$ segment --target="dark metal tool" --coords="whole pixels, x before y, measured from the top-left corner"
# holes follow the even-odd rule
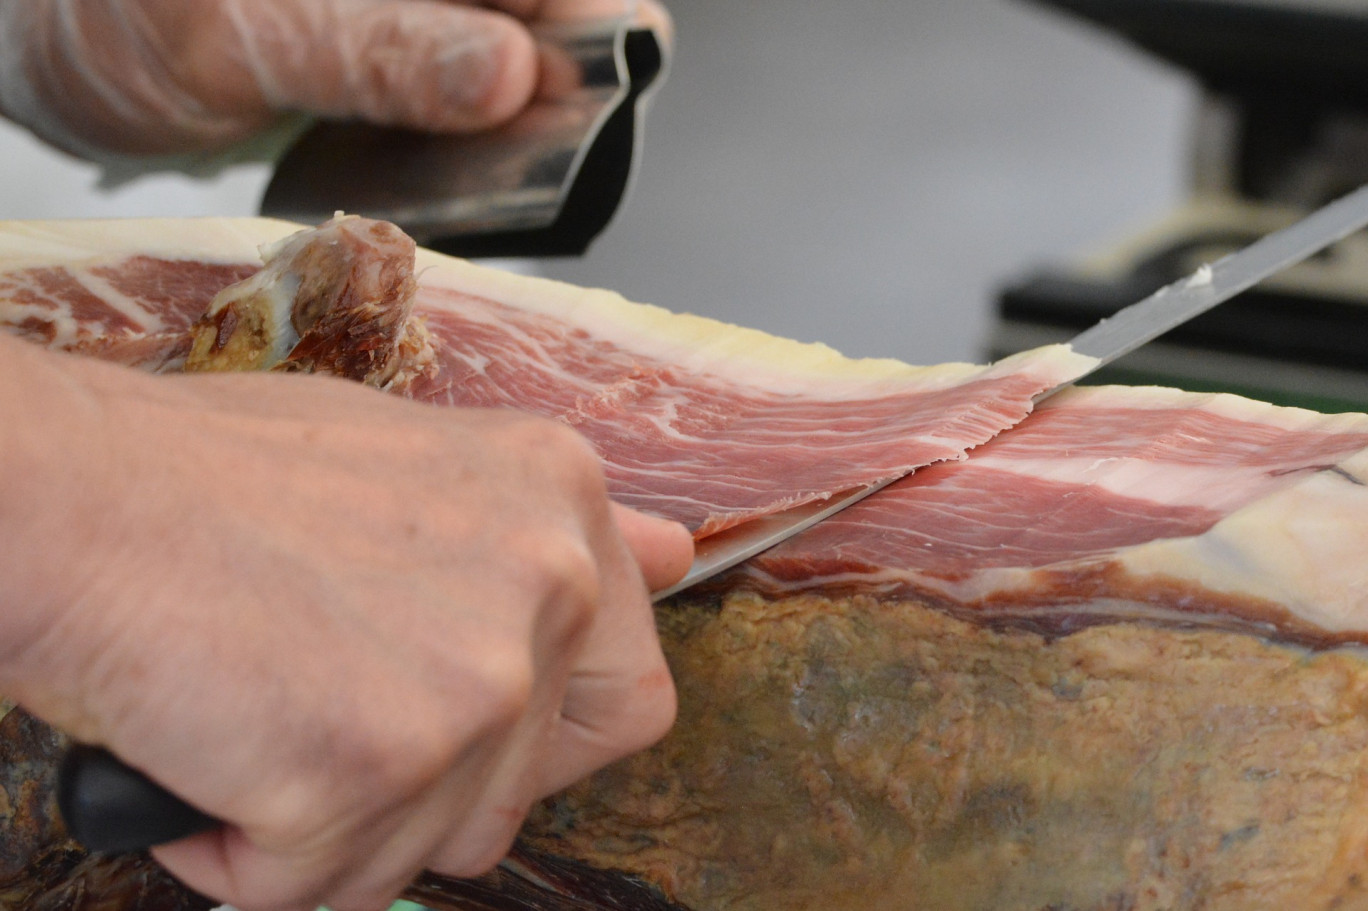
[[[1072,343],[1075,351],[1097,359],[1086,372],[1037,397],[1037,401],[1287,267],[1368,225],[1368,189],[1367,185],[1283,230],[1276,232],[1164,288],[1077,336]],[[152,781],[131,770],[105,751],[80,749],[71,753],[61,774],[60,807],[70,832],[94,851],[117,851],[152,846],[216,826],[218,822],[187,806]],[[779,542],[884,487],[895,478],[770,516],[702,541],[693,567],[680,583],[654,595],[657,600],[714,575]]]
[[[643,117],[649,93],[665,69],[665,53],[656,34],[624,17],[598,20],[558,22],[533,27],[546,65],[537,97],[520,115],[500,128],[472,135],[436,134],[347,122],[322,122],[306,132],[280,160],[262,199],[261,214],[311,224],[325,221],[339,211],[394,222],[424,247],[466,257],[533,257],[582,254],[615,215],[639,163]]]

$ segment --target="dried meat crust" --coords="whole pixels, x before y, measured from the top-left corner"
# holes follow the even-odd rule
[[[1188,911],[1345,911],[1368,908],[1368,665],[1360,648],[1313,652],[1239,633],[1119,622],[1052,639],[1019,629],[994,630],[915,602],[807,595],[777,600],[734,594],[717,603],[680,603],[661,612],[662,639],[680,687],[680,721],[666,740],[551,799],[535,813],[523,837],[539,850],[655,883],[669,899],[700,911],[907,911],[1184,909]]]

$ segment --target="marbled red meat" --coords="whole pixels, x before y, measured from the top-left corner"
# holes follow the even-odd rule
[[[690,370],[646,352],[595,338],[550,315],[519,310],[494,301],[429,288],[420,297],[419,307],[436,339],[437,371],[415,382],[409,393],[420,399],[451,405],[504,406],[559,418],[582,432],[601,453],[614,498],[629,505],[684,521],[702,536],[748,518],[939,461],[957,459],[969,448],[1016,422],[1029,409],[1031,398],[1073,366],[1051,351],[991,368],[958,370],[947,380],[913,375],[828,396],[818,387],[781,393],[736,372]]]
[[[1365,637],[1368,573],[1361,560],[1342,559],[1348,548],[1368,544],[1368,530],[1360,518],[1368,508],[1368,416],[1325,415],[1224,396],[1183,393],[1177,390],[1106,387],[1070,389],[1052,398],[1013,430],[974,451],[964,463],[927,468],[755,559],[719,584],[754,587],[773,595],[801,590],[865,592],[930,600],[964,612],[1028,617],[1036,625],[1094,622],[1102,616],[1186,613],[1189,619],[1227,620],[1243,613],[1258,623],[1279,623],[1287,633]]]
[[[627,303],[613,294],[494,273],[420,250],[413,321],[423,328],[427,361],[394,390],[420,400],[450,406],[510,407],[559,419],[577,428],[598,449],[615,500],[684,522],[700,537],[752,518],[944,460],[954,460],[1024,417],[1037,393],[1081,372],[1091,361],[1056,345],[985,367],[957,363],[919,369],[889,361],[851,361],[820,345],[803,345],[711,321]],[[24,299],[0,297],[0,322],[58,349],[78,350],[163,372],[185,363],[184,329],[230,279],[248,270],[243,233],[269,244],[289,232],[280,223],[246,220],[185,231],[178,222],[141,222],[135,240],[102,238],[100,224],[27,226],[31,232],[48,232],[36,252],[11,239],[12,257],[47,259],[42,266],[0,267],[4,273],[43,276],[44,282],[27,284]],[[349,251],[350,269],[380,271],[384,262],[414,255],[388,242]],[[343,220],[315,230],[310,242],[325,243]],[[385,299],[397,312],[408,304],[397,294]],[[80,237],[65,250],[52,250],[75,231]]]
[[[116,263],[74,262],[69,264],[23,267],[0,270],[0,323],[23,337],[48,346],[154,370],[179,367],[188,346],[187,331],[219,290],[260,270],[260,263],[189,262],[134,254]]]

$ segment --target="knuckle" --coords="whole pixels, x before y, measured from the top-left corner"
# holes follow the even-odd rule
[[[608,514],[608,493],[601,458],[590,442],[573,428],[555,421],[539,418],[520,416],[507,429],[507,452],[518,454],[530,482],[562,508],[596,522],[603,522]]]
[[[535,683],[535,674],[530,656],[524,648],[487,651],[481,665],[477,684],[484,707],[480,727],[485,729],[502,730],[511,728],[526,715],[532,702]]]
[[[550,522],[542,525],[524,525],[508,530],[503,552],[518,555],[521,595],[539,610],[537,633],[543,634],[553,629],[575,637],[585,631],[593,622],[604,594],[603,568],[593,544],[575,523]]]
[[[373,791],[378,794],[392,794],[400,800],[407,800],[432,788],[458,763],[466,744],[454,727],[450,718],[438,718],[434,712],[414,712],[414,718],[420,720],[400,736],[392,738],[385,756],[376,758],[375,769],[371,776]]]
[[[434,872],[458,878],[476,877],[494,868],[509,853],[528,808],[524,806],[516,812],[494,812],[481,815],[475,823],[453,837],[429,865]]]
[[[565,476],[579,478],[588,483],[598,481],[601,476],[599,457],[587,439],[572,427],[556,421],[541,419],[525,421],[521,431],[528,437],[525,444],[543,455],[544,460],[551,466],[559,469]]]
[[[376,757],[368,779],[372,796],[386,794],[405,802],[436,789],[469,760],[472,749],[497,742],[510,733],[528,713],[533,685],[530,662],[512,657],[501,661],[487,655],[459,674],[462,683],[446,687],[446,694],[430,696],[406,707],[404,729],[387,737],[385,754]]]
[[[545,556],[547,573],[559,623],[576,631],[582,631],[591,623],[602,593],[602,584],[597,560],[587,542],[573,539],[564,539]]]

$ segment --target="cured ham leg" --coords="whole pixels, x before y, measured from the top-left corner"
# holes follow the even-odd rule
[[[1028,416],[1034,394],[1088,366],[1063,348],[1044,349],[988,367],[852,361],[830,351],[558,284],[504,275],[418,250],[411,298],[400,281],[379,281],[337,313],[295,324],[296,294],[270,297],[310,269],[309,244],[363,226],[343,221],[272,248],[272,279],[228,287],[258,273],[256,246],[281,242],[294,226],[246,221],[8,224],[0,236],[0,324],[38,343],[159,371],[180,370],[200,345],[234,348],[222,313],[260,312],[272,343],[247,352],[251,367],[287,363],[312,326],[354,326],[378,356],[343,374],[435,405],[516,407],[578,426],[598,449],[618,499],[689,523],[699,535],[838,489],[918,467],[913,475],[720,580],[659,607],[658,622],[680,693],[680,721],[665,742],[566,791],[535,811],[513,856],[492,875],[469,882],[424,877],[413,896],[475,911],[607,911],[624,907],[696,911],[1038,911],[1368,909],[1368,582],[1368,415],[1326,416],[1229,397],[1121,387],[1065,391]],[[399,244],[360,245],[347,261],[357,276],[401,276]],[[301,367],[350,363],[348,332],[327,331]],[[160,882],[153,896],[100,907],[129,911],[194,907]]]
[[[674,605],[660,613],[667,654],[680,685],[680,719],[666,741],[579,784],[541,807],[522,835],[533,849],[655,885],[667,898],[696,911],[1039,911],[1043,909],[1181,911],[1360,911],[1368,906],[1368,773],[1368,665],[1359,649],[1309,650],[1240,632],[1118,620],[1059,636],[962,620],[923,602],[809,594],[774,599],[734,592],[711,602]],[[579,907],[545,898],[504,908]]]

